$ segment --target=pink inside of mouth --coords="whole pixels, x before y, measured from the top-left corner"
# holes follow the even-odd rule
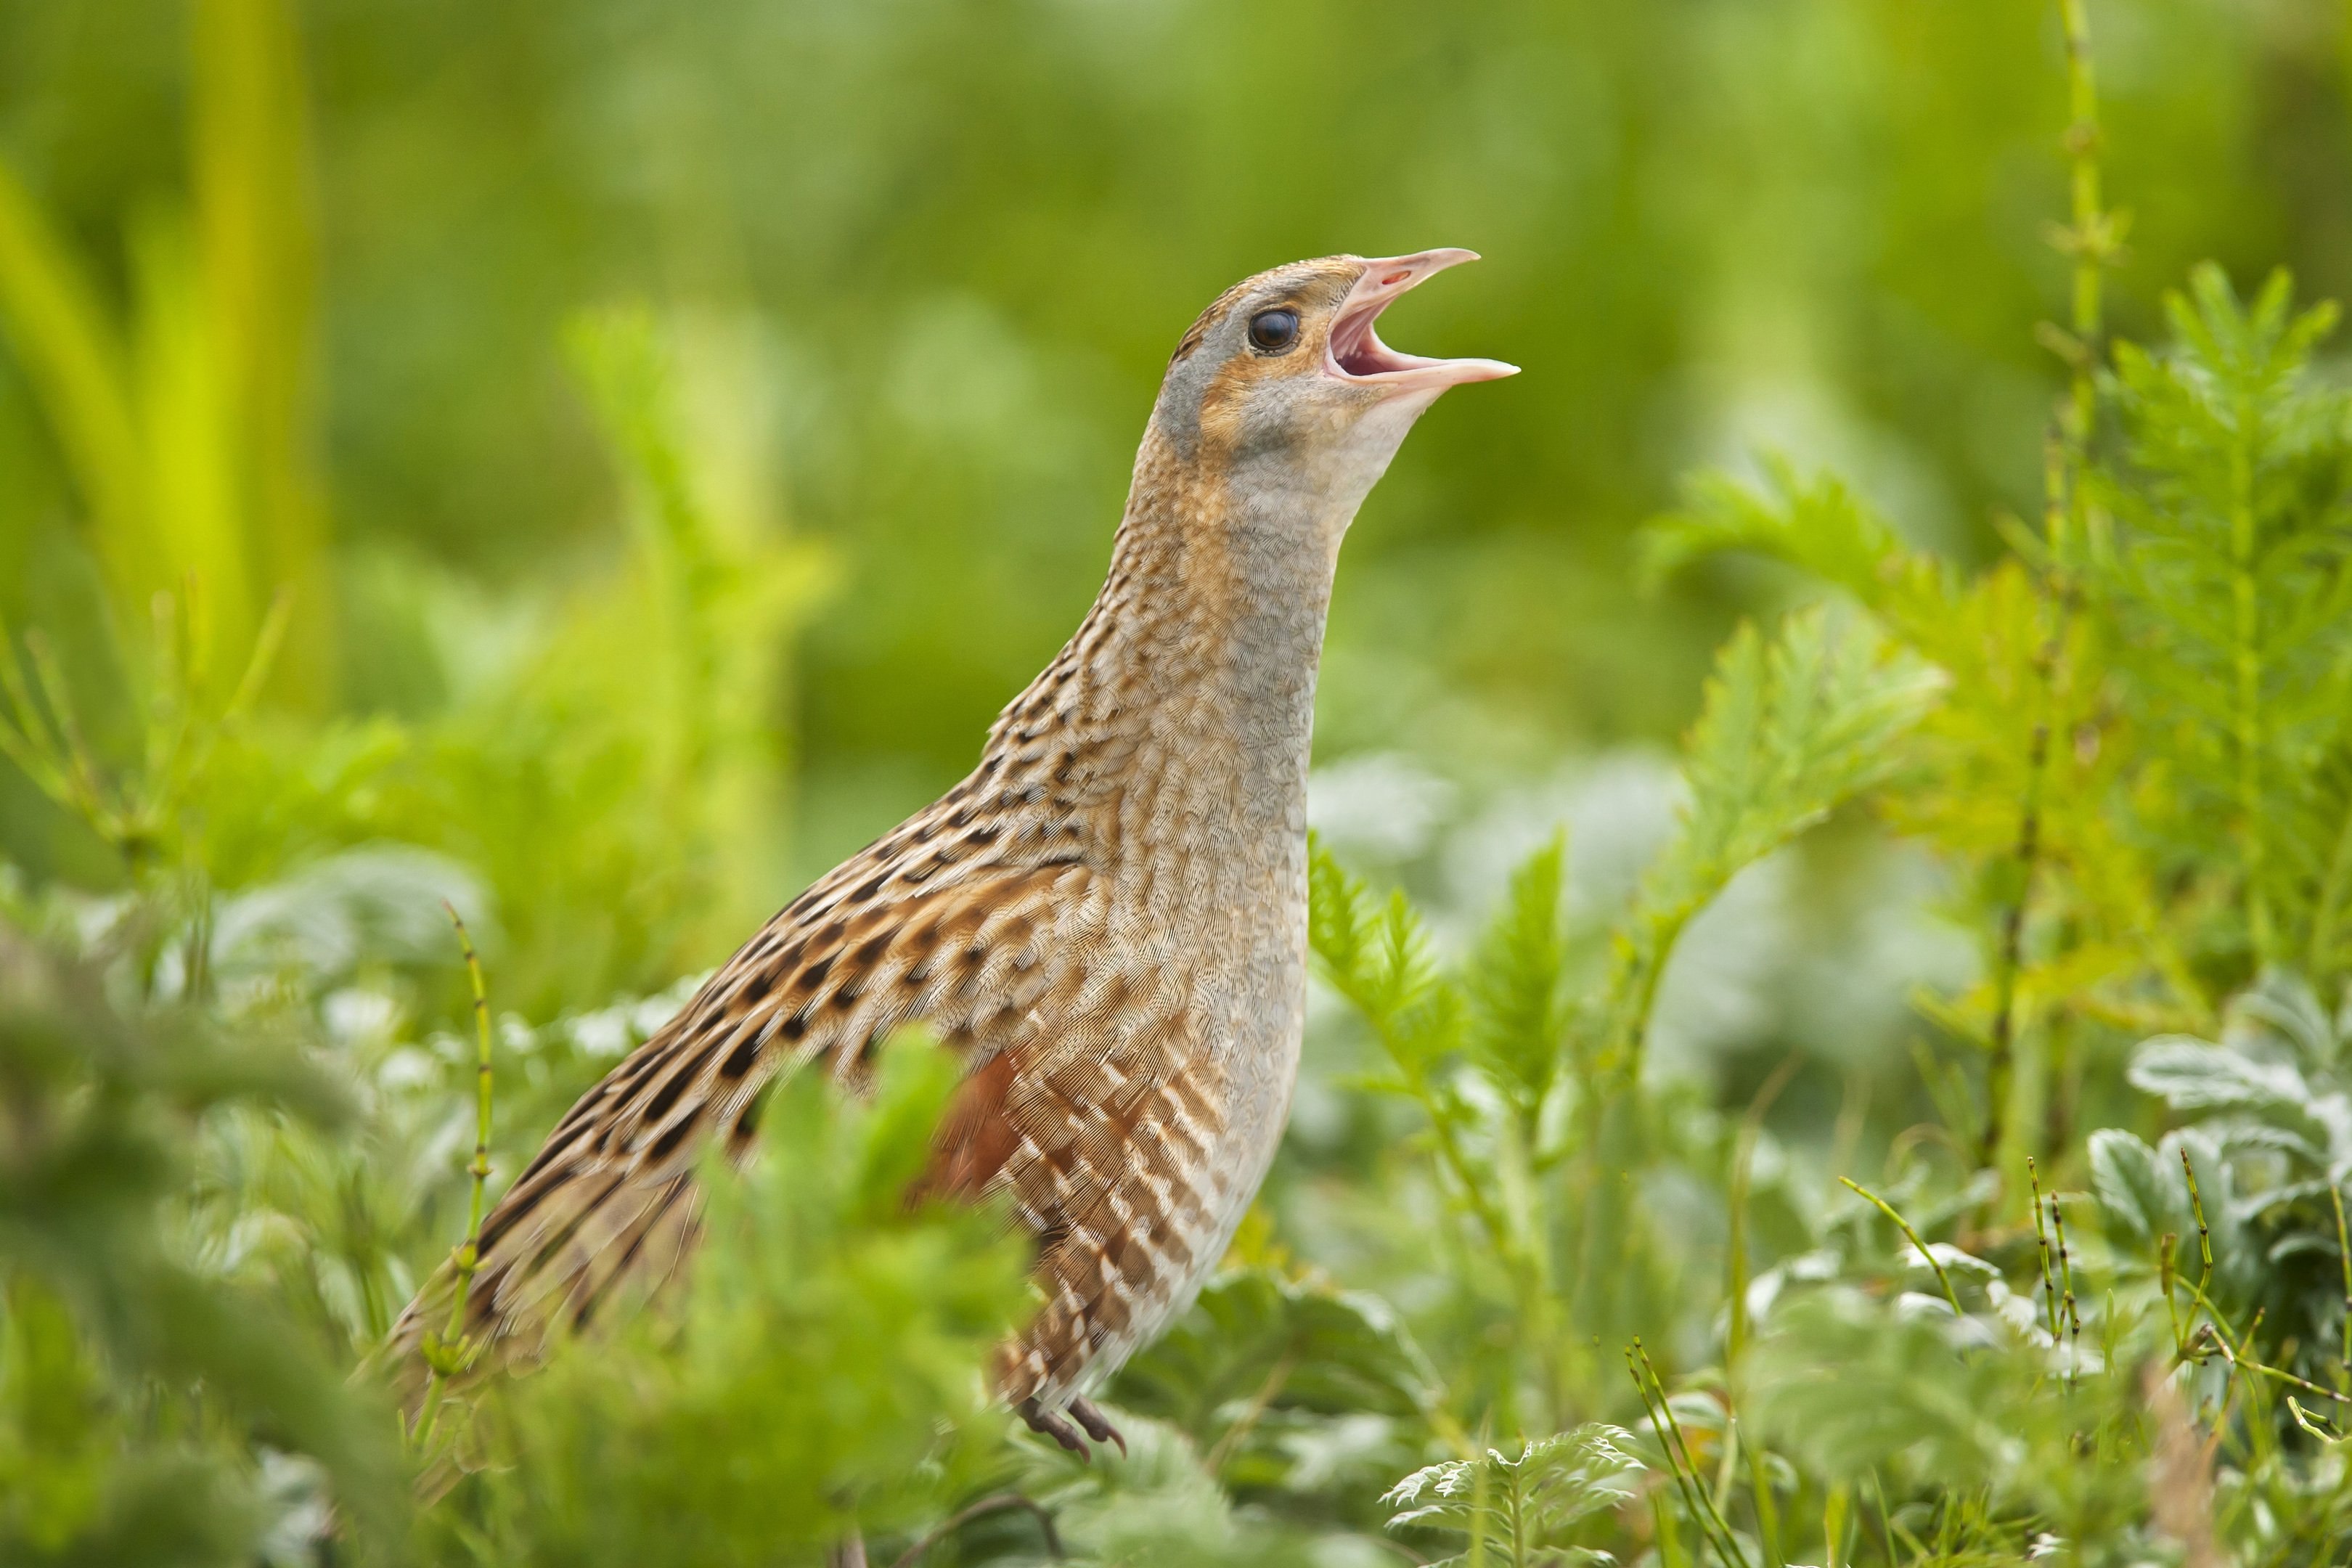
[[[1329,345],[1332,363],[1342,374],[1353,377],[1370,376],[1424,366],[1437,362],[1401,353],[1381,342],[1374,329],[1375,321],[1387,301],[1383,300],[1366,309],[1345,312],[1333,326]],[[1384,284],[1392,284],[1411,276],[1408,272],[1382,279]]]

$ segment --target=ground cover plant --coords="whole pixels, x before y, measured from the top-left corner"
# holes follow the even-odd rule
[[[466,678],[420,712],[338,710],[316,690],[320,552],[283,343],[236,323],[298,268],[299,237],[260,224],[242,247],[145,243],[134,320],[112,322],[64,232],[0,167],[0,322],[99,525],[90,626],[11,628],[0,654],[0,753],[73,847],[38,872],[0,863],[0,1559],[12,1563],[813,1563],[854,1531],[881,1563],[1649,1563],[1660,1568],[2343,1563],[2352,1552],[2352,400],[2328,365],[2334,307],[2202,264],[2177,282],[2146,342],[2110,331],[2106,295],[2128,228],[2109,200],[2087,16],[2067,0],[2052,16],[2068,95],[2065,320],[2040,332],[2060,372],[2037,455],[2042,500],[1981,563],[1934,552],[1857,482],[1784,457],[1696,475],[1638,537],[1650,585],[1730,580],[1750,610],[1719,644],[1670,766],[1594,764],[1574,795],[1457,823],[1455,847],[1508,864],[1498,900],[1468,907],[1433,869],[1431,775],[1335,765],[1319,778],[1309,927],[1318,990],[1296,1129],[1265,1197],[1196,1307],[1109,1386],[1129,1450],[1083,1466],[1006,1419],[981,1383],[986,1352],[1026,1310],[1023,1258],[994,1214],[903,1203],[957,1069],[919,1037],[890,1045],[867,1103],[790,1082],[764,1107],[765,1154],[718,1193],[691,1289],[561,1346],[530,1376],[474,1383],[463,1341],[440,1342],[421,1413],[403,1417],[375,1352],[394,1317],[569,1101],[691,993],[693,956],[748,926],[778,761],[762,738],[789,646],[833,570],[815,545],[757,531],[716,497],[682,324],[632,308],[582,315],[562,348],[584,419],[628,496],[628,548],[599,568],[503,604],[421,574],[391,589]],[[214,106],[200,233],[268,212],[289,120],[282,13],[215,6],[196,28]],[[1725,977],[1766,968],[1823,997],[1791,1032],[1867,1037],[1845,1057],[1788,1037],[1715,1074],[1693,1067]],[[252,514],[270,565],[236,561],[220,516]]]

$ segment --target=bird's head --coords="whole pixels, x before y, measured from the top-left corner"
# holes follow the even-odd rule
[[[1450,386],[1516,374],[1515,366],[1487,359],[1431,359],[1395,352],[1380,340],[1374,323],[1387,305],[1434,273],[1476,257],[1465,249],[1436,249],[1379,260],[1344,255],[1295,263],[1261,273],[1228,289],[1200,316],[1173,355],[1152,417],[1160,433],[1190,463],[1255,480],[1327,491],[1349,512],[1379,477],[1414,420]]]

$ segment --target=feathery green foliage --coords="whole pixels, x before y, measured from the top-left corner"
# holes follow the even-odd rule
[[[1695,562],[1729,551],[1748,551],[1778,559],[1844,591],[1871,611],[1906,627],[1938,616],[1952,587],[1945,564],[1907,548],[1893,526],[1841,479],[1830,472],[1803,475],[1783,454],[1768,455],[1761,484],[1751,484],[1720,472],[1701,473],[1686,482],[1685,507],[1653,519],[1638,539],[1643,579],[1654,588]]]
[[[1532,1142],[1536,1122],[1563,1064],[1559,1045],[1564,1026],[1562,982],[1568,953],[1562,917],[1566,843],[1561,836],[1515,869],[1504,907],[1488,931],[1470,977],[1467,1047],[1479,1057],[1486,1078],[1505,1095],[1518,1121],[1521,1139]]]
[[[2205,838],[2202,858],[2236,860],[2246,945],[2256,963],[2334,959],[2314,948],[2314,922],[2333,922],[2333,910],[2314,910],[2327,881],[2348,821],[2337,759],[2351,669],[2338,631],[2352,605],[2352,400],[2314,381],[2309,358],[2337,320],[2332,305],[2294,313],[2286,274],[2274,273],[2250,304],[2240,304],[2220,268],[2206,265],[2165,306],[2175,343],[2166,353],[2118,345],[2114,384],[2124,437],[2121,456],[2096,490],[2116,515],[2112,560],[2098,575],[2134,647],[2121,672],[2164,736],[2171,776],[2151,830],[2175,845]]]
[[[929,1205],[909,1211],[903,1195],[928,1159],[933,1124],[961,1073],[952,1056],[928,1043],[908,1040],[883,1052],[870,1104],[847,1103],[819,1074],[803,1074],[776,1090],[764,1114],[764,1149],[741,1182],[714,1169],[703,1224],[709,1237],[677,1311],[644,1314],[593,1354],[561,1354],[547,1372],[498,1387],[476,1409],[479,1468],[433,1517],[436,1559],[490,1563],[732,1564],[794,1546],[819,1548],[856,1527],[886,1531],[920,1519],[969,1483],[1000,1437],[979,1370],[1025,1305],[1025,1248],[994,1215]],[[760,1434],[714,1464],[708,1433]]]
[[[201,1123],[236,1107],[317,1123],[350,1114],[331,1081],[266,1026],[231,1031],[191,1008],[125,1009],[110,998],[100,968],[0,925],[0,1555],[25,1563],[248,1562],[285,1516],[268,1494],[270,1452],[308,1457],[294,1468],[297,1508],[324,1484],[353,1521],[379,1532],[396,1527],[404,1488],[385,1408],[342,1384],[341,1371],[259,1291],[235,1288],[191,1258],[174,1213],[194,1177]]]
[[[1491,1448],[1476,1458],[1429,1466],[1401,1480],[1382,1500],[1394,1511],[1391,1529],[1444,1530],[1469,1536],[1470,1551],[1443,1561],[1449,1568],[1487,1556],[1502,1568],[1559,1568],[1607,1561],[1607,1553],[1562,1541],[1582,1521],[1622,1505],[1634,1496],[1643,1466],[1628,1452],[1629,1435],[1614,1427],[1595,1424],[1522,1445],[1516,1458]]]

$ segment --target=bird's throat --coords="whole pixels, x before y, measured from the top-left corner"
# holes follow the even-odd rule
[[[1156,819],[1181,818],[1261,854],[1303,840],[1315,692],[1339,545],[1355,513],[1412,420],[1413,407],[1394,420],[1365,421],[1361,440],[1305,455],[1282,451],[1222,455],[1204,443],[1176,443],[1153,428],[1141,447],[1105,585],[1078,631],[1045,671],[1004,710],[992,734],[982,770],[1005,777],[1059,773],[1063,808],[1122,816],[1118,799],[1157,801]]]
[[[1101,637],[1088,663],[1139,706],[1133,717],[1154,731],[1156,753],[1187,768],[1206,769],[1232,790],[1235,813],[1303,826],[1304,792],[1317,679],[1339,548],[1355,497],[1339,515],[1328,496],[1285,475],[1271,484],[1248,463],[1210,469],[1147,443],[1115,547],[1111,572],[1097,610]]]

